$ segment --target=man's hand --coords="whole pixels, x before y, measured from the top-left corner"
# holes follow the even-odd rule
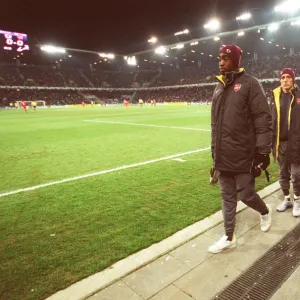
[[[270,159],[269,154],[265,154],[257,153],[254,158],[254,162],[253,164],[255,168],[258,167],[262,170],[266,170],[267,168],[270,164]]]
[[[214,167],[213,166],[210,170],[210,184],[214,185],[215,184],[218,182],[218,177],[217,179],[216,171]]]

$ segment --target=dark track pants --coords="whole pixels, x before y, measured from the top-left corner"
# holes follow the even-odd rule
[[[265,213],[267,210],[266,204],[264,202],[255,191],[255,180],[250,173],[226,173],[218,170],[218,177],[220,185],[222,200],[222,207],[224,222],[224,226],[226,235],[234,233],[235,227],[235,219],[237,203],[237,194],[239,193],[241,201],[253,209],[257,211],[261,214]]]
[[[279,146],[278,161],[279,166],[280,170],[280,175],[279,182],[282,189],[283,190],[289,190],[290,188],[290,181],[292,177],[292,184],[294,193],[296,196],[300,196],[300,165],[293,164],[292,162],[288,162],[287,155],[286,157],[287,147],[287,142],[283,141],[281,141]]]

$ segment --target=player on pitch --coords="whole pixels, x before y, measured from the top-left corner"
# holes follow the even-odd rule
[[[226,249],[236,247],[235,220],[238,192],[241,201],[259,213],[261,230],[268,231],[271,225],[271,207],[265,203],[255,191],[255,178],[269,166],[272,141],[272,118],[265,94],[257,79],[247,74],[240,66],[242,51],[237,45],[228,45],[221,48],[219,54],[219,68],[221,75],[217,77],[218,83],[213,94],[211,116],[212,138],[211,150],[217,178],[220,184],[225,233],[218,242],[209,247],[209,252],[218,253]]]
[[[27,113],[28,112],[26,107],[26,103],[24,101],[20,101],[20,104],[25,112]]]

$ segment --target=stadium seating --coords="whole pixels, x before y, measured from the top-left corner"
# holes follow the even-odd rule
[[[122,70],[115,71],[68,68],[61,68],[59,71],[56,67],[44,66],[34,66],[24,65],[20,66],[12,65],[0,65],[0,86],[17,86],[62,87],[73,87],[120,88],[158,87],[165,86],[180,85],[181,87],[171,89],[127,91],[89,91],[57,90],[0,89],[0,106],[7,106],[8,103],[20,100],[45,100],[47,104],[56,104],[81,103],[83,100],[88,102],[89,97],[94,97],[95,102],[104,103],[121,103],[124,98],[129,99],[134,103],[141,98],[146,102],[154,99],[158,102],[176,102],[180,101],[191,102],[209,102],[213,91],[213,86],[199,87],[183,87],[182,85],[201,83],[208,83],[215,82],[215,77],[218,73],[217,60],[207,60],[200,67],[196,64],[180,68],[165,66],[136,71]],[[280,69],[287,66],[293,67],[296,71],[296,75],[300,77],[300,55],[296,54],[291,56],[281,56],[263,57],[256,60],[244,59],[243,66],[249,74],[251,74],[260,79],[269,78],[278,78]],[[263,84],[268,97],[271,97],[272,88],[279,83],[273,84]],[[86,97],[85,93],[90,96]]]

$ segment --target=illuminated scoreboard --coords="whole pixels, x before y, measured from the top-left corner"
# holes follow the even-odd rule
[[[1,30],[0,31],[0,49],[2,49],[8,51],[13,51],[22,52],[28,50],[29,50],[28,39],[26,34]]]

